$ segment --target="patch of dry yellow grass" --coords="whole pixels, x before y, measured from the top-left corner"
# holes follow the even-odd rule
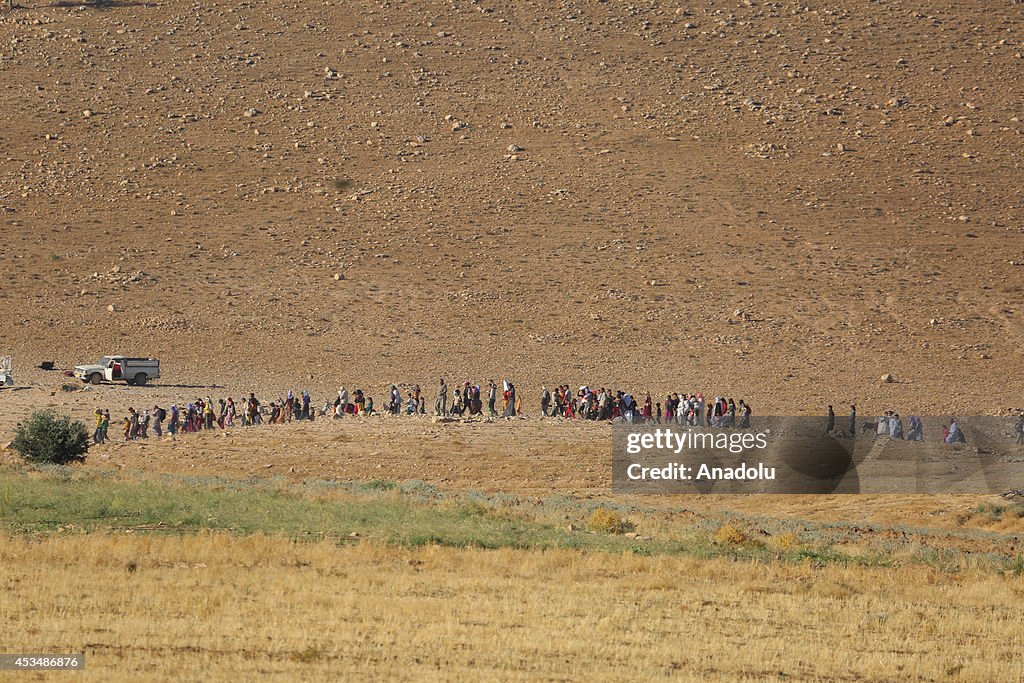
[[[926,568],[878,569],[747,564],[723,560],[506,550],[490,551],[426,547],[413,550],[362,543],[339,548],[328,544],[296,544],[277,538],[206,534],[180,537],[142,537],[129,535],[5,536],[0,539],[0,639],[6,651],[87,652],[88,669],[75,680],[91,681],[155,679],[222,680],[274,674],[287,679],[611,680],[632,681],[672,675],[686,679],[831,679],[1019,680],[1024,674],[1021,657],[1024,580],[990,575],[950,577]]]

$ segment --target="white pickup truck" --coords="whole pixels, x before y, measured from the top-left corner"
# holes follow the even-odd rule
[[[74,375],[82,381],[97,385],[104,381],[112,382],[117,381],[124,381],[130,385],[144,385],[149,381],[160,377],[160,360],[149,358],[136,358],[120,356],[104,356],[96,364],[88,365],[77,365],[74,369]]]

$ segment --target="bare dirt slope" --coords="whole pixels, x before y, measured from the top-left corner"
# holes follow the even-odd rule
[[[1022,8],[1016,3],[888,2],[527,3],[455,2],[376,3],[108,2],[82,6],[22,0],[26,6],[0,16],[0,254],[0,347],[24,365],[51,358],[66,366],[111,351],[158,355],[172,382],[356,384],[511,376],[532,393],[544,382],[616,384],[650,391],[710,387],[753,398],[761,413],[817,411],[824,402],[978,413],[1020,404],[1024,249],[1021,170]],[[886,371],[900,382],[879,383]]]

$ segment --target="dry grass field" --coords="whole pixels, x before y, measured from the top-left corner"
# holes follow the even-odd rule
[[[1024,366],[1024,34],[1020,2],[777,0],[495,2],[450,0],[252,3],[246,0],[18,0],[12,12],[0,1],[0,356],[13,354],[17,387],[0,392],[0,650],[86,651],[89,665],[75,680],[694,680],[1022,680],[1022,505],[992,496],[612,496],[607,426],[536,420],[541,385],[609,386],[637,392],[700,391],[748,399],[758,415],[823,415],[825,405],[925,415],[1006,415],[1023,406]],[[438,377],[454,382],[511,379],[518,385],[528,419],[436,425],[425,420],[350,420],[102,445],[73,470],[28,469],[5,445],[30,411],[47,407],[89,422],[91,414],[255,393],[265,401],[308,387],[320,406],[344,384],[381,400],[388,385],[422,385],[431,406]],[[83,387],[59,371],[111,353],[160,357],[164,374],[156,385]]]
[[[978,507],[975,521],[1004,517],[1000,533],[971,524],[948,530],[836,520],[841,511],[818,523],[781,512],[734,512],[724,500],[695,502],[684,509],[585,499],[524,499],[504,494],[446,495],[423,484],[401,486],[383,481],[356,484],[152,477],[73,469],[3,471],[0,480],[0,582],[0,640],[8,651],[85,652],[88,664],[83,680],[223,680],[261,676],[290,680],[654,680],[1011,680],[1022,676],[1024,566],[1018,536],[1024,508]],[[879,500],[869,499],[857,509],[872,509]]]
[[[5,535],[0,546],[3,591],[0,602],[0,639],[8,650],[86,651],[88,667],[76,680],[241,680],[266,677],[281,680],[710,680],[830,680],[1006,681],[1023,677],[1024,578],[978,573],[953,576],[922,567],[895,569],[824,567],[665,557],[429,547],[406,549],[366,542],[347,544],[296,544],[281,538],[211,534],[165,537],[92,534],[35,538]]]

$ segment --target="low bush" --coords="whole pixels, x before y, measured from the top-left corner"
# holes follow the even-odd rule
[[[591,515],[586,525],[590,530],[603,533],[618,534],[623,534],[631,528],[631,525],[615,511],[604,507],[595,510]]]
[[[58,416],[54,411],[35,411],[29,419],[18,425],[15,437],[10,446],[29,462],[64,465],[74,461],[83,462],[89,446],[89,434],[84,424],[79,421],[72,421],[69,416]]]
[[[741,545],[746,542],[747,538],[745,533],[740,529],[730,524],[725,524],[718,529],[714,537],[715,542],[720,545]]]

